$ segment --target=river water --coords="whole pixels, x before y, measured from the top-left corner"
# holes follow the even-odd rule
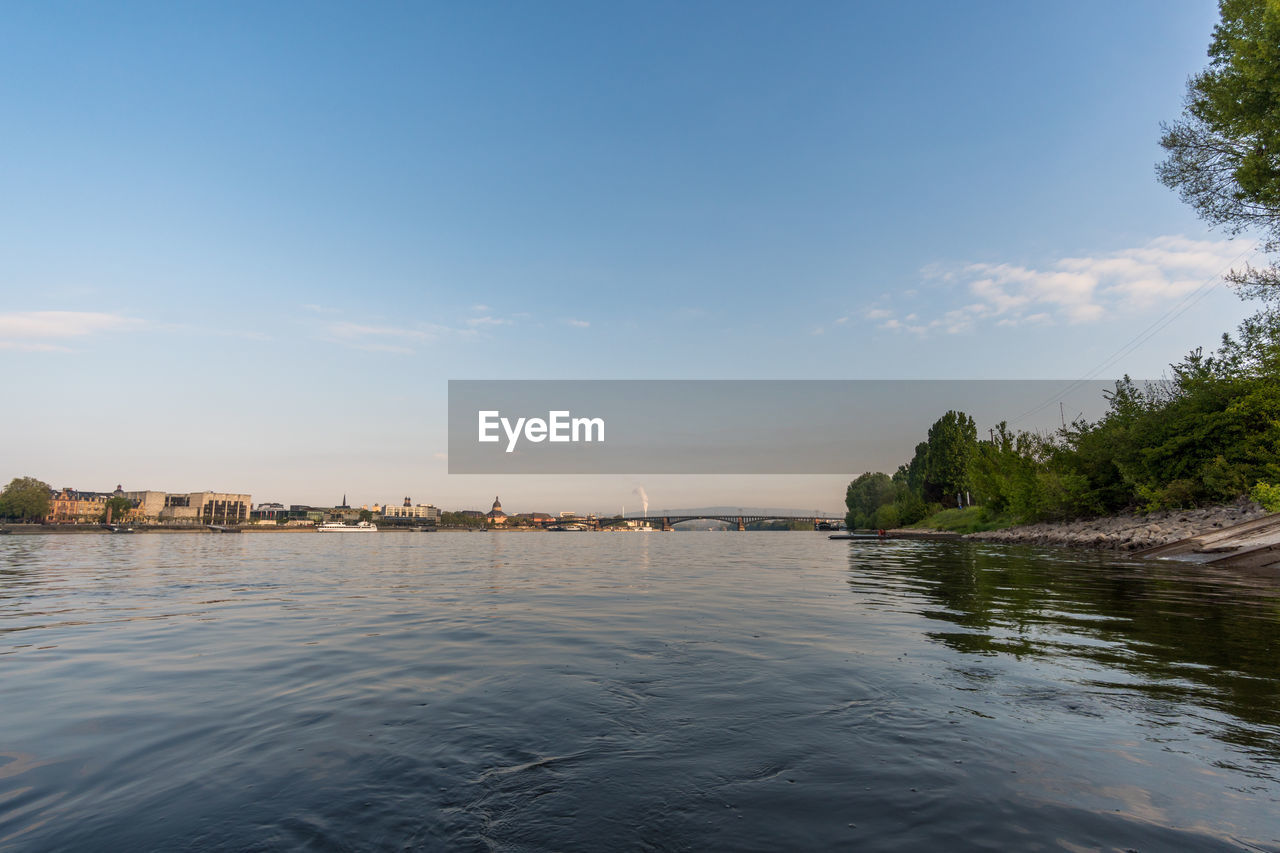
[[[1085,553],[958,543],[831,541],[820,533],[498,534],[13,536],[0,538],[0,849],[649,850],[1280,849],[1280,581]]]

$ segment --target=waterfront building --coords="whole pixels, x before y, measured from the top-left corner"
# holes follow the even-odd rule
[[[548,524],[556,521],[556,517],[547,513],[537,512],[521,513],[511,517],[535,524]]]
[[[196,524],[238,524],[249,520],[252,495],[204,491],[191,493],[167,493],[159,492],[125,493],[126,498],[135,495],[146,495],[150,503],[145,504],[144,517],[151,518],[163,523]],[[152,514],[155,504],[156,496],[160,496],[161,506]]]
[[[50,523],[63,524],[90,523],[98,522],[104,514],[106,501],[113,494],[107,493],[80,491],[67,486],[59,490],[52,491],[49,512],[45,520]]]
[[[166,492],[147,490],[142,491],[134,491],[122,492],[123,496],[134,502],[137,507],[136,512],[138,520],[153,522],[158,521],[161,513],[165,506]]]
[[[281,518],[285,518],[289,517],[289,512],[282,503],[274,502],[265,502],[259,504],[251,511],[250,516],[253,521],[273,522]]]
[[[492,524],[501,526],[506,524],[508,517],[502,508],[499,498],[495,496],[491,511],[484,516]]]
[[[402,506],[395,506],[389,503],[382,508],[382,514],[384,518],[393,519],[407,519],[424,520],[439,524],[441,514],[440,510],[432,505],[413,505],[409,497],[405,497]]]

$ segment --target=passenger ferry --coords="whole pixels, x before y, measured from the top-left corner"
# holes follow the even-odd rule
[[[367,521],[361,521],[354,525],[350,525],[337,521],[323,522],[316,528],[318,532],[377,532],[378,528],[373,524]]]

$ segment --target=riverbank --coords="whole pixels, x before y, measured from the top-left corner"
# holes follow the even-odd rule
[[[1129,552],[1166,544],[1264,516],[1268,513],[1256,503],[1240,502],[1235,504],[1187,510],[1160,511],[1147,514],[1131,514],[1057,523],[1039,523],[968,534],[964,538],[975,541],[1079,547]]]

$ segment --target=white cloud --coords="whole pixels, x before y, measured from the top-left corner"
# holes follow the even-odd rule
[[[570,318],[565,321],[568,325],[580,328],[588,328],[592,324],[588,321]]]
[[[140,320],[110,313],[59,311],[0,312],[0,340],[56,339],[85,336],[101,332],[118,331],[137,327],[142,324]]]
[[[485,326],[511,325],[512,321],[508,319],[495,317],[487,316],[476,317],[466,320],[467,325],[474,327]]]
[[[327,331],[332,335],[338,338],[347,339],[370,337],[387,337],[417,340],[427,340],[434,336],[431,332],[423,329],[365,325],[351,322],[341,322],[328,325]]]
[[[1004,326],[1061,322],[1076,324],[1097,322],[1110,317],[1129,315],[1172,305],[1207,283],[1219,281],[1228,268],[1241,263],[1257,248],[1255,243],[1225,240],[1195,240],[1180,236],[1161,236],[1142,246],[1094,256],[1061,258],[1039,267],[1002,263],[975,263],[949,269],[933,263],[920,271],[921,278],[938,294],[949,292],[967,294],[971,302],[944,311],[940,316],[910,327],[956,334],[970,333],[984,322]],[[868,319],[893,318],[893,311],[873,309],[866,314]],[[893,320],[880,328],[908,328],[908,324]]]
[[[70,351],[68,347],[58,345],[39,343],[11,341],[0,340],[0,350],[26,351],[29,352],[66,352]]]

